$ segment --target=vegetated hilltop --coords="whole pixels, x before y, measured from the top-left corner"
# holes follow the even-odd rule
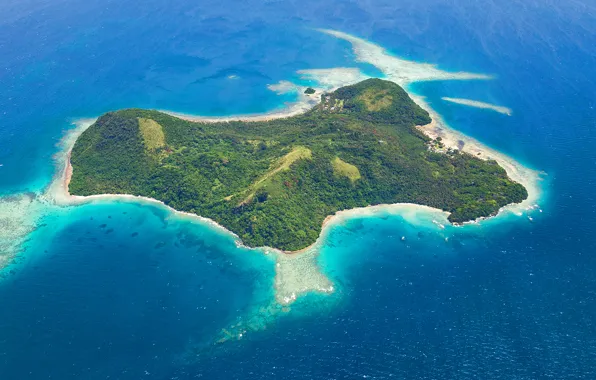
[[[403,89],[394,83],[378,79],[369,79],[355,85],[344,87],[323,96],[320,104],[305,114],[266,122],[230,122],[210,123],[190,122],[156,111],[133,109],[107,113],[79,137],[71,154],[73,173],[69,191],[76,195],[111,194],[131,194],[155,198],[178,210],[194,213],[211,219],[237,234],[248,246],[268,246],[286,250],[297,250],[313,244],[320,233],[323,220],[336,211],[371,205],[407,202],[425,205],[449,211],[451,222],[461,222],[495,214],[503,205],[523,201],[527,196],[526,188],[508,178],[504,170],[495,161],[484,161],[456,150],[437,152],[441,141],[431,140],[414,127],[431,122],[427,112],[414,103]]]

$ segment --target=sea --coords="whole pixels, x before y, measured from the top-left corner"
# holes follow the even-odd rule
[[[165,1],[161,0],[2,0],[0,6],[0,203],[5,205],[0,232],[19,248],[0,276],[0,380],[198,379],[596,379],[596,3],[590,0],[513,0],[491,1],[461,0],[242,0]],[[468,227],[439,229],[434,223],[417,223],[396,213],[352,218],[331,226],[315,259],[317,268],[335,285],[333,294],[310,292],[288,306],[274,301],[276,260],[262,251],[239,247],[234,238],[208,224],[174,215],[164,208],[133,202],[105,201],[77,207],[50,207],[37,215],[35,210],[10,206],[16,199],[37,200],[55,178],[60,142],[78,120],[121,108],[140,107],[211,116],[263,113],[281,109],[296,99],[297,93],[277,94],[266,87],[283,80],[301,82],[298,70],[352,66],[373,77],[381,74],[372,64],[358,61],[349,43],[319,31],[319,27],[340,31],[377,43],[399,58],[436,65],[443,70],[485,73],[495,78],[488,81],[438,81],[414,83],[408,89],[422,97],[450,126],[542,173],[540,198],[534,211]],[[467,98],[512,108],[511,116],[443,101],[442,97]]]

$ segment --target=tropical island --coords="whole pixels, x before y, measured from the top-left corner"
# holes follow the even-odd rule
[[[154,198],[175,209],[211,219],[238,235],[247,246],[267,246],[288,251],[300,250],[313,244],[319,236],[324,220],[338,211],[381,204],[414,203],[448,211],[450,222],[460,223],[494,215],[506,204],[522,202],[529,195],[522,185],[511,180],[496,161],[480,159],[456,149],[445,149],[440,139],[432,139],[416,127],[432,123],[429,114],[415,103],[402,88],[393,82],[377,79],[369,79],[322,95],[320,104],[303,114],[269,121],[193,122],[152,110],[130,109],[107,113],[101,117],[78,138],[71,153],[72,176],[68,188],[72,195],[127,194]]]

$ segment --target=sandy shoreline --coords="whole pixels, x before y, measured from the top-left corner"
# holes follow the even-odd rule
[[[414,95],[410,95],[421,107],[428,111],[433,121],[428,125],[416,127],[431,138],[435,139],[440,136],[443,144],[448,148],[457,149],[484,160],[494,160],[504,169],[510,179],[523,185],[526,189],[528,193],[527,199],[519,203],[515,203],[503,206],[495,216],[487,218],[479,218],[474,221],[466,222],[463,224],[477,223],[481,221],[497,217],[507,212],[512,212],[517,215],[521,215],[525,211],[533,210],[538,207],[537,203],[540,198],[541,193],[540,184],[542,173],[526,167],[512,158],[494,149],[488,147],[470,137],[447,126],[439,115],[427,105],[423,97]]]
[[[63,151],[56,156],[57,166],[57,175],[44,196],[49,201],[58,206],[68,207],[103,201],[142,203],[163,208],[176,217],[187,218],[212,228],[231,237],[238,248],[261,251],[264,255],[272,255],[275,259],[275,274],[274,285],[276,302],[281,305],[288,305],[292,303],[302,294],[310,292],[324,293],[332,293],[335,289],[334,284],[320,271],[316,260],[318,253],[318,247],[323,244],[327,232],[331,225],[342,222],[349,218],[374,216],[380,213],[391,213],[398,214],[412,223],[416,223],[416,215],[423,213],[436,213],[438,219],[442,219],[439,225],[448,223],[447,219],[448,213],[431,207],[414,204],[403,203],[378,205],[339,211],[326,217],[321,227],[318,238],[314,243],[303,249],[295,251],[284,251],[269,247],[258,247],[254,248],[244,245],[239,236],[211,219],[187,212],[176,210],[168,206],[163,202],[152,198],[125,194],[103,194],[87,196],[76,196],[70,194],[68,188],[74,170],[70,162],[71,153],[78,136],[91,125],[93,121],[87,121],[79,125],[64,137],[62,144]],[[277,114],[273,117],[287,117]]]
[[[86,196],[79,196],[70,194],[69,187],[73,172],[73,168],[70,161],[72,150],[77,139],[84,130],[93,124],[89,122],[81,124],[63,139],[64,151],[64,160],[62,164],[63,168],[58,170],[59,174],[47,191],[47,197],[60,206],[73,206],[91,203],[95,201],[113,201],[140,202],[164,208],[176,215],[183,216],[202,222],[230,235],[235,239],[237,246],[249,249],[256,249],[271,250],[285,254],[294,255],[311,251],[319,244],[326,228],[333,223],[349,218],[371,216],[380,212],[407,212],[411,213],[424,212],[436,212],[448,217],[449,213],[438,209],[422,205],[407,203],[383,204],[358,208],[337,211],[336,213],[327,216],[323,221],[317,241],[302,249],[294,251],[286,251],[271,247],[249,247],[243,244],[238,235],[211,219],[195,214],[174,209],[163,202],[153,198],[128,194],[101,194]],[[280,113],[266,117],[282,118],[287,116]],[[204,122],[214,122],[207,119],[200,119]],[[255,116],[259,121],[261,116]],[[247,120],[254,120],[252,117]]]
[[[417,214],[421,213],[434,214],[436,218],[442,220],[438,224],[442,225],[449,224],[448,220],[449,212],[428,206],[411,203],[397,203],[393,204],[381,204],[342,210],[326,217],[322,224],[319,236],[316,242],[302,249],[294,251],[283,251],[283,253],[290,255],[304,253],[313,250],[320,245],[322,240],[324,240],[324,232],[329,226],[343,222],[349,219],[368,217],[373,217],[383,213],[388,214],[398,214],[406,219],[412,224],[416,223],[415,219]]]
[[[66,159],[62,177],[58,186],[53,186],[53,193],[49,195],[55,201],[57,205],[64,206],[75,206],[94,202],[95,201],[120,201],[136,203],[143,203],[164,208],[175,215],[188,217],[197,221],[204,223],[233,236],[236,241],[240,241],[240,239],[236,234],[217,223],[211,219],[200,216],[195,214],[177,210],[156,199],[142,196],[138,196],[127,194],[103,194],[84,196],[70,195],[68,188],[72,176],[73,170],[70,160],[72,146],[65,155]]]
[[[298,96],[296,101],[287,104],[281,109],[275,110],[261,114],[254,114],[213,117],[192,115],[164,110],[159,111],[187,121],[211,123],[240,121],[247,122],[263,122],[290,117],[302,114],[310,110],[315,106],[320,103],[323,92],[321,89],[315,89],[315,93],[308,95],[304,93],[307,87],[295,85],[289,82],[277,85],[286,87],[278,91],[276,85],[271,85],[268,87],[280,94],[284,94],[290,92],[296,92]]]
[[[321,243],[327,228],[331,225],[350,218],[369,217],[382,212],[414,215],[421,212],[428,213],[434,213],[442,216],[441,225],[449,224],[448,220],[449,212],[423,205],[408,203],[383,204],[338,211],[324,219],[317,241],[302,249],[294,251],[286,251],[271,247],[249,247],[243,244],[239,236],[211,219],[195,214],[174,209],[163,202],[153,198],[124,194],[102,194],[87,196],[70,195],[68,188],[73,172],[70,160],[72,149],[77,139],[71,137],[65,139],[66,143],[62,173],[56,180],[54,184],[50,186],[49,195],[57,205],[66,206],[74,206],[99,201],[116,201],[141,202],[164,208],[176,215],[190,218],[202,222],[230,235],[235,239],[237,246],[249,249],[262,249],[266,251],[270,250],[288,255],[293,255],[305,253],[315,250]],[[506,171],[510,178],[522,184],[528,191],[528,199],[518,204],[511,204],[502,208],[497,215],[487,218],[482,218],[465,223],[477,223],[483,220],[494,218],[508,210],[520,214],[522,210],[529,210],[533,208],[539,195],[534,184],[528,183],[528,174],[533,172],[498,152],[482,146],[474,140],[464,135],[443,126],[438,115],[431,110],[431,116],[433,120],[430,124],[417,127],[431,138],[441,137],[444,144],[448,147],[458,149],[483,159],[495,159]],[[230,116],[230,120],[263,120],[264,114],[242,119]],[[72,133],[78,137],[91,123],[84,127],[75,129]],[[281,118],[289,116],[281,113],[265,116],[271,118]],[[203,122],[216,122],[206,118],[194,117]],[[414,100],[425,105],[421,98]],[[288,111],[292,116],[294,111]],[[409,218],[412,223],[415,218]]]
[[[331,293],[335,290],[334,284],[318,269],[317,256],[331,226],[352,218],[377,216],[382,213],[399,215],[412,224],[419,223],[420,215],[432,215],[432,221],[439,229],[450,224],[448,220],[449,213],[435,208],[411,203],[384,204],[339,211],[326,217],[322,224],[317,240],[307,247],[294,251],[284,251],[269,247],[252,248],[244,245],[238,235],[212,220],[198,215],[173,209],[161,201],[152,198],[123,194],[106,194],[87,196],[70,195],[68,188],[73,172],[70,160],[71,153],[78,136],[95,121],[87,120],[80,123],[66,135],[62,142],[62,151],[56,156],[57,168],[57,175],[44,196],[49,201],[59,206],[75,206],[100,201],[113,201],[141,203],[164,208],[173,215],[199,222],[233,238],[238,248],[256,250],[274,257],[276,262],[274,285],[276,302],[281,305],[288,305],[294,302],[299,295],[310,292]],[[533,209],[539,196],[538,173],[526,168],[511,158],[496,151],[484,146],[475,140],[445,126],[440,117],[427,105],[422,97],[410,94],[414,101],[429,112],[433,121],[429,124],[417,127],[431,138],[441,136],[445,145],[454,148],[461,147],[463,151],[484,159],[494,159],[506,170],[509,177],[525,186],[530,196],[523,203],[504,206],[496,216],[486,219],[493,219],[509,210],[519,215],[525,210]],[[241,116],[231,116],[225,120],[261,121],[292,116],[301,113],[293,109],[263,115]],[[223,120],[194,116],[191,120],[203,122],[219,122]],[[481,218],[471,223],[481,223],[486,218]],[[302,113],[311,108],[302,108]]]
[[[176,210],[153,198],[122,194],[107,194],[88,196],[72,196],[67,189],[73,174],[69,156],[79,135],[95,121],[88,119],[80,123],[63,138],[61,151],[56,155],[57,175],[43,196],[48,201],[59,206],[73,206],[100,201],[119,201],[143,203],[164,208],[174,215],[200,222],[216,229],[232,237],[238,247],[255,250],[274,256],[276,261],[275,292],[277,302],[283,305],[291,304],[300,294],[313,291],[325,293],[334,292],[334,286],[318,268],[316,258],[331,226],[351,218],[378,216],[382,213],[399,215],[412,224],[432,221],[439,228],[449,225],[447,212],[426,206],[408,203],[384,204],[339,211],[324,218],[317,240],[309,246],[295,251],[284,251],[267,247],[252,248],[245,246],[237,235],[210,219],[194,214]],[[449,127],[435,111],[428,105],[423,97],[412,93],[408,87],[413,82],[433,80],[456,80],[491,79],[488,75],[460,72],[452,73],[440,70],[434,65],[409,61],[392,56],[383,48],[368,41],[339,32],[322,30],[323,32],[350,42],[358,61],[372,64],[381,70],[387,79],[401,85],[416,103],[429,112],[433,122],[417,128],[431,138],[441,137],[446,147],[461,150],[482,159],[491,159],[497,161],[511,179],[523,185],[528,190],[528,199],[518,204],[510,204],[500,209],[496,216],[478,219],[470,223],[479,224],[488,219],[493,220],[504,214],[511,213],[519,215],[536,208],[541,194],[540,173],[525,166],[511,158]],[[262,114],[218,117],[207,117],[162,111],[185,120],[208,123],[237,121],[260,122],[290,117],[306,112],[319,103],[323,93],[340,87],[357,83],[369,77],[358,69],[341,67],[328,69],[312,69],[300,71],[302,79],[317,83],[315,95],[303,94],[306,87],[283,81],[268,87],[280,95],[295,91],[297,100],[287,104],[285,108]],[[429,218],[420,218],[422,214]]]
[[[124,194],[103,194],[87,196],[81,196],[71,195],[68,189],[73,171],[70,161],[71,153],[78,136],[93,123],[88,122],[82,123],[63,139],[64,157],[63,168],[60,175],[49,188],[48,195],[56,204],[64,206],[72,206],[99,201],[118,201],[143,202],[156,206],[160,206],[177,215],[191,218],[209,225],[232,236],[236,241],[238,246],[249,249],[258,249],[271,250],[285,254],[294,255],[308,252],[313,250],[319,245],[326,230],[330,225],[347,218],[370,216],[380,212],[414,213],[421,212],[431,212],[444,215],[445,220],[442,224],[447,223],[448,212],[422,205],[407,203],[384,204],[339,211],[326,217],[323,222],[317,241],[302,249],[294,251],[285,251],[270,247],[263,247],[253,248],[244,245],[238,235],[211,219],[187,212],[177,210],[154,198]],[[475,140],[444,125],[440,116],[429,107],[422,97],[410,94],[416,103],[429,112],[432,119],[431,124],[416,127],[431,138],[441,137],[445,146],[455,149],[460,149],[481,159],[491,159],[496,161],[504,168],[511,179],[523,185],[528,190],[528,199],[518,204],[511,204],[502,208],[497,215],[487,218],[481,218],[466,223],[476,223],[499,216],[506,211],[511,211],[519,215],[525,210],[530,210],[536,207],[536,202],[539,197],[539,190],[537,185],[538,173],[524,167],[513,159],[483,145]],[[294,116],[312,109],[302,105],[299,110],[291,108],[281,111],[259,115],[231,116],[223,118],[216,118],[196,116],[189,116],[184,119],[196,122],[249,121],[266,121]],[[315,97],[319,99],[323,92],[319,88]]]

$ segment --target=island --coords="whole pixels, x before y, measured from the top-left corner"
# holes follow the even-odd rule
[[[71,152],[72,175],[68,188],[72,195],[127,194],[154,198],[175,209],[211,219],[239,236],[245,245],[253,247],[266,246],[286,251],[298,251],[313,244],[320,234],[324,220],[338,211],[383,204],[414,203],[447,211],[451,222],[460,223],[494,215],[505,205],[522,201],[529,196],[524,186],[511,180],[496,161],[480,159],[457,149],[446,149],[440,140],[428,137],[417,127],[431,123],[430,115],[415,103],[403,89],[395,83],[379,79],[369,79],[322,95],[320,103],[303,114],[269,121],[193,122],[153,110],[127,109],[105,114],[79,136]]]

